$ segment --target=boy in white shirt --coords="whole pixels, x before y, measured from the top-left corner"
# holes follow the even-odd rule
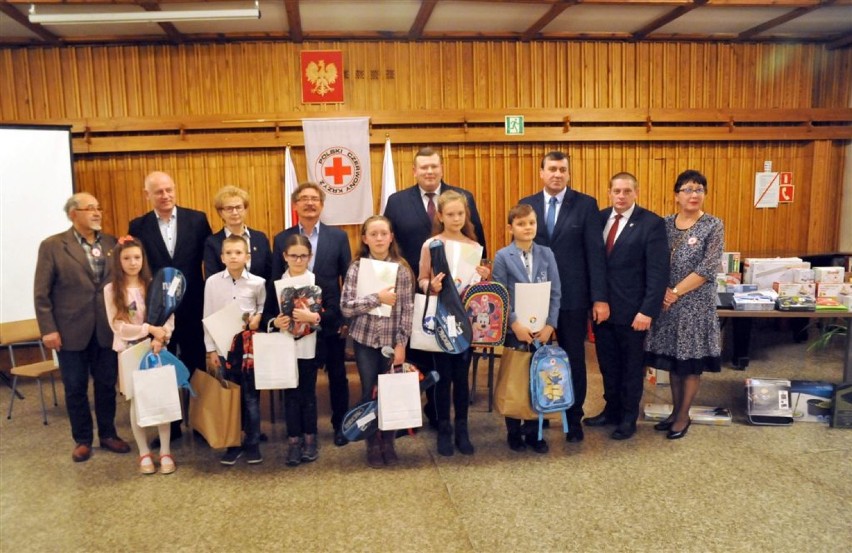
[[[209,277],[205,284],[203,313],[205,318],[219,311],[231,302],[238,302],[249,330],[256,330],[259,326],[266,295],[265,280],[248,272],[246,268],[250,255],[247,242],[242,236],[232,235],[223,240],[221,257],[226,269]],[[240,384],[245,435],[242,447],[229,447],[220,462],[225,465],[234,465],[239,457],[245,453],[249,464],[261,463],[263,459],[259,449],[260,423],[259,391],[255,388],[253,366],[249,358],[241,364],[241,370],[229,370],[226,375],[228,379]],[[205,327],[205,343],[207,354],[207,370],[214,374],[220,374],[226,362],[218,353],[213,338]]]

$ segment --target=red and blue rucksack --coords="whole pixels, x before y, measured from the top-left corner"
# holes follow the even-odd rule
[[[509,298],[506,287],[499,282],[491,281],[482,281],[468,286],[462,294],[462,300],[466,312],[472,326],[472,346],[493,347],[503,345],[507,329],[508,321]]]
[[[530,393],[532,408],[539,416],[538,440],[543,438],[543,422],[545,413],[562,412],[563,431],[567,434],[568,428],[566,410],[574,404],[574,395],[572,383],[570,363],[567,354],[561,347],[553,345],[539,346],[533,355],[530,366]]]

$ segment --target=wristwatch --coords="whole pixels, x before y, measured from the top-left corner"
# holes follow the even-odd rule
[[[677,287],[673,287],[671,290],[675,295],[679,297],[679,293]]]

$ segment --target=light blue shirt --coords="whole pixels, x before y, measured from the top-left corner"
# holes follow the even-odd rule
[[[314,227],[311,234],[306,234],[304,228],[300,222],[299,227],[300,234],[301,234],[307,237],[311,245],[312,255],[308,264],[308,270],[313,272],[314,265],[315,261],[318,244],[318,236],[320,224],[319,221]]]
[[[544,189],[542,193],[544,198],[544,212],[545,222],[547,219],[547,214],[550,207],[550,201],[551,197],[555,197],[557,199],[556,210],[554,219],[554,223],[558,221],[558,217],[562,207],[564,199],[566,193],[568,188],[566,186],[558,195],[552,196]],[[544,224],[542,222],[538,224]]]

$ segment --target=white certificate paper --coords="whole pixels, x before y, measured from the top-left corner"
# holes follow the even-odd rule
[[[133,395],[133,385],[132,372],[138,370],[143,359],[148,353],[152,351],[150,338],[149,338],[126,349],[118,354],[119,378],[119,392],[124,395],[126,400],[132,399]]]
[[[364,297],[371,294],[379,292],[389,287],[395,286],[399,264],[392,262],[388,262],[366,258],[359,259],[359,273],[357,282],[356,297]],[[390,317],[392,309],[390,305],[381,304],[379,307],[373,309],[369,313],[375,315],[385,317]]]
[[[514,292],[515,296],[514,308],[517,319],[522,324],[527,327],[533,332],[538,332],[546,325],[549,309],[551,285],[551,281],[538,283],[516,283]]]
[[[475,281],[479,281],[476,269],[481,263],[483,251],[483,247],[479,244],[470,244],[452,240],[445,240],[445,253],[453,280],[458,290],[461,290]]]
[[[225,357],[229,350],[234,336],[243,330],[244,324],[243,317],[244,313],[237,302],[232,301],[220,310],[201,320],[205,329],[211,336],[216,346],[217,351],[219,355]]]

